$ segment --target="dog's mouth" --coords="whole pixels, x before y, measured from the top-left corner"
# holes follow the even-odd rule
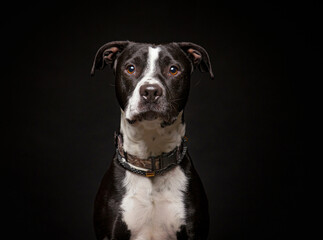
[[[178,113],[173,107],[172,109],[167,106],[165,106],[158,104],[146,104],[139,106],[139,107],[136,112],[136,113],[131,116],[131,119],[127,119],[127,120],[130,124],[134,124],[136,122],[145,121],[149,121],[160,120],[162,128],[163,127],[170,125],[175,122],[176,118],[177,120]]]

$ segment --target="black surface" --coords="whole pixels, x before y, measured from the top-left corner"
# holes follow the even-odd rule
[[[6,220],[12,239],[31,237],[35,239],[94,239],[92,217],[94,197],[114,151],[113,133],[119,126],[119,109],[114,91],[114,78],[111,70],[98,71],[94,78],[90,78],[91,65],[97,49],[107,41],[124,40],[159,43],[177,41],[190,41],[201,45],[208,51],[216,79],[212,82],[207,74],[193,73],[190,96],[185,113],[189,152],[204,184],[209,200],[211,222],[210,239],[292,239],[296,237],[307,237],[311,232],[307,208],[309,203],[306,183],[307,165],[304,154],[304,115],[306,86],[313,77],[313,68],[320,67],[317,63],[319,43],[316,39],[320,9],[319,3],[309,2],[305,5],[258,1],[254,3],[242,1],[238,4],[229,2],[225,4],[196,1],[168,2],[107,2],[103,4],[78,2],[73,5],[44,2],[40,3],[15,3],[2,9],[11,13],[2,20],[4,34],[2,38],[3,65],[3,83],[10,83],[10,113],[4,119],[9,128],[11,159],[4,158],[5,168],[5,200],[9,201],[5,208],[10,212]]]

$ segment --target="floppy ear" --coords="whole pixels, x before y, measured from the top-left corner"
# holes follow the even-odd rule
[[[95,72],[96,69],[100,70],[104,68],[104,67],[109,64],[112,68],[114,64],[114,63],[120,52],[122,52],[127,46],[130,42],[128,41],[115,41],[107,43],[100,47],[95,56],[93,64],[91,71],[91,76],[93,76]]]
[[[211,79],[214,79],[214,74],[213,76],[212,68],[208,54],[206,50],[202,47],[196,44],[189,42],[180,42],[176,44],[185,52],[185,53],[191,61],[194,67],[194,68],[198,68],[201,72],[209,72]]]

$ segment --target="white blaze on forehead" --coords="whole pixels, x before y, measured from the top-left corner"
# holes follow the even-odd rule
[[[145,77],[151,76],[155,73],[156,69],[157,62],[159,55],[159,53],[161,49],[158,47],[154,48],[150,47],[149,46],[148,53],[147,65],[145,73]]]
[[[143,78],[138,82],[133,92],[128,101],[128,103],[125,110],[126,116],[126,118],[131,119],[132,119],[132,117],[138,113],[138,106],[141,99],[139,90],[142,85],[145,84],[157,84],[164,90],[162,91],[166,90],[164,88],[158,79],[154,78],[154,74],[155,74],[157,68],[157,64],[159,56],[159,52],[161,51],[160,47],[148,47],[148,55],[147,62],[145,70],[143,74]]]

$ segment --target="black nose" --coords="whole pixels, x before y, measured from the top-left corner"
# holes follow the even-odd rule
[[[157,101],[157,100],[161,95],[162,97],[162,89],[159,85],[155,84],[145,84],[141,86],[139,90],[140,94],[143,98],[145,101],[149,102],[153,102]]]

